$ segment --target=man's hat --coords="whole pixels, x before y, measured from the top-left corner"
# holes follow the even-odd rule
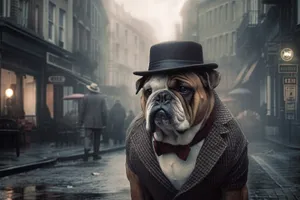
[[[189,41],[173,41],[171,42],[165,42],[153,45],[150,49],[150,61],[148,71],[137,71],[133,72],[134,75],[143,76],[150,75],[155,73],[180,71],[185,70],[196,70],[215,69],[219,66],[215,63],[204,63],[203,58],[203,53],[201,44],[195,42]]]
[[[100,89],[96,83],[91,83],[91,84],[86,86],[87,88],[88,89],[93,92],[98,93],[100,92]]]

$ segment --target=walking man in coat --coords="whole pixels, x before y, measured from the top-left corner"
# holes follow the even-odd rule
[[[125,138],[124,128],[124,124],[126,116],[126,112],[120,101],[121,100],[116,100],[115,104],[113,106],[110,111],[109,116],[110,128],[109,128],[111,135],[111,139],[113,140],[113,144],[121,144]]]
[[[85,159],[83,160],[88,160],[88,153],[91,149],[91,137],[93,137],[93,148],[94,152],[93,157],[94,160],[101,159],[99,155],[100,141],[100,137],[103,132],[103,130],[106,126],[107,122],[107,109],[106,102],[104,96],[100,93],[100,89],[97,84],[93,83],[87,86],[89,93],[85,95],[82,101],[79,117],[79,125],[84,126],[85,132],[84,147]]]

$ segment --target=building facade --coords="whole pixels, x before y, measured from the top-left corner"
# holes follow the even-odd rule
[[[149,52],[150,46],[156,42],[156,39],[153,37],[154,33],[153,29],[145,22],[133,18],[130,14],[125,11],[123,6],[118,4],[114,1],[110,0],[104,0],[105,6],[109,19],[109,55],[108,70],[107,85],[118,88],[115,93],[120,98],[122,97],[124,103],[128,109],[138,110],[139,106],[134,104],[132,100],[135,96],[135,81],[138,79],[132,73],[136,70],[143,70],[148,68]]]
[[[96,78],[96,82],[100,85],[104,85],[107,81],[107,76],[108,54],[108,46],[109,42],[108,37],[108,19],[107,14],[104,7],[103,0],[91,0],[91,55],[91,59],[97,62],[98,65],[95,71]]]
[[[49,121],[60,123],[67,114],[77,109],[75,103],[63,101],[64,96],[74,93],[85,93],[85,84],[89,84],[92,82],[103,83],[106,72],[101,70],[105,67],[105,46],[99,47],[105,43],[107,19],[101,1],[59,0],[4,0],[0,2],[0,13],[1,17],[0,22],[1,29],[0,40],[1,54],[0,58],[1,78],[1,87],[0,110],[2,116],[7,116],[12,108],[16,118],[24,117],[34,123],[38,128],[40,132],[46,135],[46,126],[51,128],[59,126],[50,125]],[[14,91],[12,97],[7,98],[7,89]],[[95,37],[97,40],[96,45],[90,45]],[[96,7],[96,12],[91,12],[91,9]]]
[[[257,1],[254,0],[245,2],[245,7],[247,7],[247,12],[239,29],[238,34],[237,48],[239,49],[239,56],[243,58],[248,58],[248,66],[244,73],[241,74],[238,87],[246,87],[253,91],[259,91],[253,95],[253,101],[257,107],[266,103],[265,113],[262,113],[262,117],[265,118],[265,137],[276,141],[286,145],[299,145],[300,121],[299,117],[300,111],[299,106],[299,58],[300,54],[299,43],[300,39],[299,35],[300,15],[300,1],[296,0],[278,1],[280,0],[271,0]],[[258,20],[252,21],[254,12]]]
[[[190,39],[189,35],[185,37],[185,32],[192,33],[193,29],[192,27],[196,28],[195,41],[199,42],[203,47],[204,59],[208,62],[216,62],[219,66],[218,70],[221,74],[221,82],[217,89],[221,95],[225,95],[228,91],[234,85],[234,81],[241,67],[242,61],[238,60],[236,56],[236,33],[244,14],[242,0],[224,0],[220,1],[212,0],[208,1],[190,0],[185,3],[182,11],[183,33],[183,39]],[[185,19],[184,13],[188,13],[189,18]]]

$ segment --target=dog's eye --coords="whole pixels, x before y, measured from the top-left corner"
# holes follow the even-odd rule
[[[179,88],[179,92],[185,94],[189,92],[190,92],[190,88],[184,86],[180,86]]]
[[[145,90],[145,94],[146,96],[150,96],[152,93],[152,89],[150,88]]]

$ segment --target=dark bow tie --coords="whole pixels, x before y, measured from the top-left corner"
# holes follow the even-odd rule
[[[185,161],[186,161],[187,158],[189,154],[190,150],[190,146],[188,145],[173,145],[166,143],[161,142],[154,140],[154,148],[157,155],[157,156],[161,156],[161,155],[170,153],[174,153],[181,159]]]
[[[191,143],[190,143],[186,145],[174,145],[157,141],[154,139],[153,143],[155,151],[158,157],[164,154],[174,153],[181,159],[185,161],[186,161],[190,152],[192,146],[198,143],[205,138],[206,138],[209,133],[211,129],[215,118],[214,117],[215,112],[213,111],[215,110],[214,108],[210,116],[207,120],[205,126],[196,134]]]

